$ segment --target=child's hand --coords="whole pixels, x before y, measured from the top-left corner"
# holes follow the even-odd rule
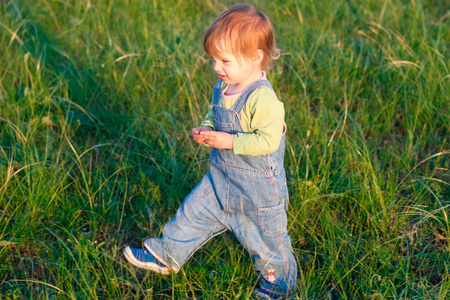
[[[234,134],[229,134],[224,132],[210,131],[204,131],[200,133],[203,138],[205,143],[212,147],[219,149],[233,149]]]
[[[201,144],[205,143],[204,138],[201,134],[201,132],[212,131],[213,131],[213,129],[209,127],[196,127],[198,128],[193,128],[191,131],[193,137],[196,142]]]

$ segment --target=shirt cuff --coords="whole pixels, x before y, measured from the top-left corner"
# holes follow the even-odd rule
[[[238,133],[237,133],[234,138],[233,143],[233,150],[234,154],[245,154],[245,142],[243,138],[242,140],[242,136]]]

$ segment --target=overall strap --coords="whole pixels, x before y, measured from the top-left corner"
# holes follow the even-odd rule
[[[219,79],[214,86],[213,95],[213,104],[215,105],[219,105],[220,96],[222,81],[223,80]]]
[[[240,113],[247,101],[250,95],[257,89],[264,86],[269,88],[273,90],[272,86],[271,86],[270,82],[264,79],[262,79],[254,82],[247,87],[242,93],[238,99],[234,104],[231,109],[237,113],[237,115],[240,115]]]

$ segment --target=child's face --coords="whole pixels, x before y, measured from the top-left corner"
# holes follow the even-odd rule
[[[242,57],[238,57],[229,51],[221,51],[218,57],[213,57],[213,66],[214,70],[223,81],[233,87],[234,92],[239,92],[245,88],[249,84],[257,79],[261,78],[261,70],[260,63],[259,59],[247,59]]]

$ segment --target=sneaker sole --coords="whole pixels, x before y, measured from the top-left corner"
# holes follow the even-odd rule
[[[139,268],[147,269],[164,275],[168,275],[171,273],[170,269],[166,267],[162,267],[155,263],[147,262],[142,262],[136,259],[131,250],[129,246],[128,246],[123,249],[123,253],[125,257],[130,263]]]

